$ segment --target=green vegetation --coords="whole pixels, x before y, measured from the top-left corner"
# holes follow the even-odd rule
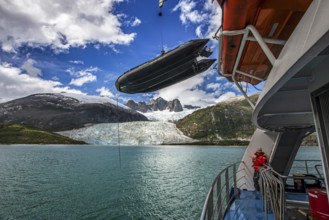
[[[255,126],[251,123],[252,109],[246,100],[238,100],[236,101],[226,102],[210,107],[196,111],[193,113],[178,121],[176,125],[186,136],[200,140],[200,143],[222,145],[247,145],[250,138],[255,130]],[[255,102],[258,96],[252,96],[251,98]]]
[[[0,144],[85,144],[85,142],[73,140],[69,138],[62,136],[58,134],[45,131],[35,128],[28,126],[21,125],[17,124],[0,124]]]

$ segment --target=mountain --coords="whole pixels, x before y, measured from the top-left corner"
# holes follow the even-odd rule
[[[144,122],[135,122],[113,123],[107,123],[99,124],[79,129],[67,131],[58,132],[59,134],[78,140],[84,141],[90,144],[105,145],[118,145],[120,142],[120,145],[137,145],[139,146],[144,145],[175,144],[181,144],[192,143],[196,141],[186,136],[180,131],[176,127],[174,123],[166,122],[142,121]]]
[[[228,145],[248,145],[250,139],[253,134],[256,127],[251,123],[252,109],[245,99],[240,98],[236,98],[232,100],[220,103],[214,106],[197,110],[176,122],[176,126],[187,136],[200,141],[193,144],[205,144]],[[316,135],[316,133],[310,135],[303,140],[302,146],[318,146]],[[250,96],[250,98],[255,104],[258,98],[258,94]]]
[[[139,111],[145,113],[151,111],[161,111],[168,110],[171,112],[179,112],[183,111],[183,108],[179,100],[177,99],[175,99],[171,101],[167,101],[164,99],[160,97],[156,99],[151,101],[151,103],[139,102],[137,102],[137,103],[132,100],[129,100],[126,105],[127,106],[132,109],[136,111]]]
[[[214,106],[194,111],[192,114],[188,115],[182,119],[177,121],[176,126],[187,136],[196,139],[198,139],[202,142],[213,144],[246,144],[251,137],[256,127],[251,123],[252,109],[245,99],[236,99],[234,100],[220,103]],[[255,102],[259,96],[255,95],[250,98]]]
[[[44,131],[36,128],[15,124],[4,124],[0,123],[0,144],[87,144],[82,141],[77,141],[61,135],[54,133]]]
[[[186,105],[185,105],[184,104],[184,108],[189,109],[197,109],[202,107],[200,106]]]
[[[54,94],[49,93],[45,94],[37,94],[14,100],[0,104],[0,122],[29,125],[40,129],[52,131],[58,131],[69,130],[84,127],[88,125],[100,123],[139,121],[147,121],[148,119],[144,116],[124,106],[116,105],[114,101],[104,97],[88,96],[64,94]]]

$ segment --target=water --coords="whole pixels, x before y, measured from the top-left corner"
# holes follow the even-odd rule
[[[199,219],[205,197],[214,178],[220,170],[230,163],[240,160],[244,152],[244,147],[169,146],[147,147],[121,147],[121,169],[119,164],[118,148],[112,147],[68,146],[0,146],[0,219],[124,219]]]
[[[322,177],[323,177],[323,172],[322,165],[321,161],[308,161],[305,165],[305,161],[294,161],[294,162],[290,171],[289,176],[291,176],[296,173],[303,173],[303,174],[307,173],[319,176],[319,172]],[[296,156],[296,160],[321,160],[320,155],[320,151],[318,147],[303,147],[298,152]],[[293,184],[291,179],[287,181],[289,184]],[[315,167],[316,165],[320,165],[316,171]],[[308,170],[306,170],[306,169],[306,164],[308,168]]]

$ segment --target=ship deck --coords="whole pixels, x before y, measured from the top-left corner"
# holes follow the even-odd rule
[[[263,199],[260,193],[256,191],[252,191],[242,190],[239,196],[231,205],[224,218],[224,220],[243,219],[248,219],[263,220],[265,219],[272,220],[276,219],[272,213],[268,214],[266,219],[266,214],[264,210],[263,203]],[[300,202],[306,204],[308,203],[308,198],[306,193],[297,193],[287,192],[286,195],[287,203],[291,204],[287,208],[287,214],[286,219],[305,219],[305,216],[300,212],[298,210],[308,214],[308,211],[303,208],[303,207],[299,205]]]

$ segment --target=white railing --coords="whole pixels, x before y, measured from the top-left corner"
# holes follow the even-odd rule
[[[287,208],[286,203],[290,201],[286,201],[286,187],[287,182],[291,181],[293,182],[298,181],[303,182],[306,180],[310,181],[314,181],[315,187],[321,187],[321,181],[325,181],[322,177],[318,168],[319,165],[313,163],[315,162],[319,162],[319,160],[294,160],[306,166],[297,166],[299,173],[305,173],[305,175],[301,175],[285,176],[278,173],[273,168],[269,166],[265,166],[260,169],[260,180],[261,192],[263,199],[263,207],[265,212],[266,220],[269,213],[273,213],[274,217],[278,220],[284,220],[287,214]],[[310,175],[310,169],[315,169],[320,177],[316,177],[315,175]],[[301,186],[306,188],[307,184]],[[309,166],[312,164],[314,167]],[[299,202],[298,200],[294,202]]]
[[[244,162],[237,162],[228,166],[219,173],[213,182],[207,195],[203,208],[200,220],[205,220],[222,219],[230,205],[237,197],[239,193],[238,192],[238,187],[237,185],[239,181],[236,174],[244,170],[237,170],[237,165]],[[245,177],[243,175],[240,179]]]
[[[218,65],[218,73],[222,72],[221,71],[221,60],[222,54],[221,56],[222,46],[222,36],[231,36],[242,35],[242,38],[238,52],[233,69],[232,74],[220,73],[225,77],[231,77],[234,82],[240,91],[242,93],[253,109],[255,108],[255,104],[251,101],[246,93],[236,79],[236,74],[242,75],[261,81],[265,81],[267,78],[261,78],[237,69],[240,62],[241,57],[247,41],[256,41],[268,59],[273,66],[276,60],[276,59],[272,52],[267,44],[284,45],[287,41],[283,40],[268,38],[263,38],[261,35],[253,25],[249,25],[244,29],[239,30],[221,31],[222,27],[219,28],[215,34],[214,38],[218,40],[218,46],[219,44],[218,53],[218,61],[220,62]]]
[[[217,175],[208,192],[201,214],[200,220],[212,220],[216,219],[220,220],[223,219],[233,201],[239,197],[239,189],[243,187],[243,185],[248,183],[246,176],[247,174],[244,166],[240,166],[240,170],[237,170],[237,165],[241,164],[245,165],[243,161],[231,164],[224,169]],[[269,214],[272,212],[276,220],[283,220],[286,216],[286,200],[285,191],[286,183],[289,179],[294,181],[297,179],[323,181],[323,179],[317,167],[318,165],[313,162],[320,162],[317,160],[295,160],[306,166],[296,167],[299,168],[303,168],[306,174],[309,174],[309,171],[313,169],[311,166],[317,171],[320,178],[309,176],[285,176],[278,173],[269,166],[265,166],[260,169],[260,177],[261,195],[263,202],[263,207],[265,214],[267,220]],[[236,215],[240,207],[235,207],[235,213],[230,214]],[[244,172],[241,176],[237,179],[237,173]]]

